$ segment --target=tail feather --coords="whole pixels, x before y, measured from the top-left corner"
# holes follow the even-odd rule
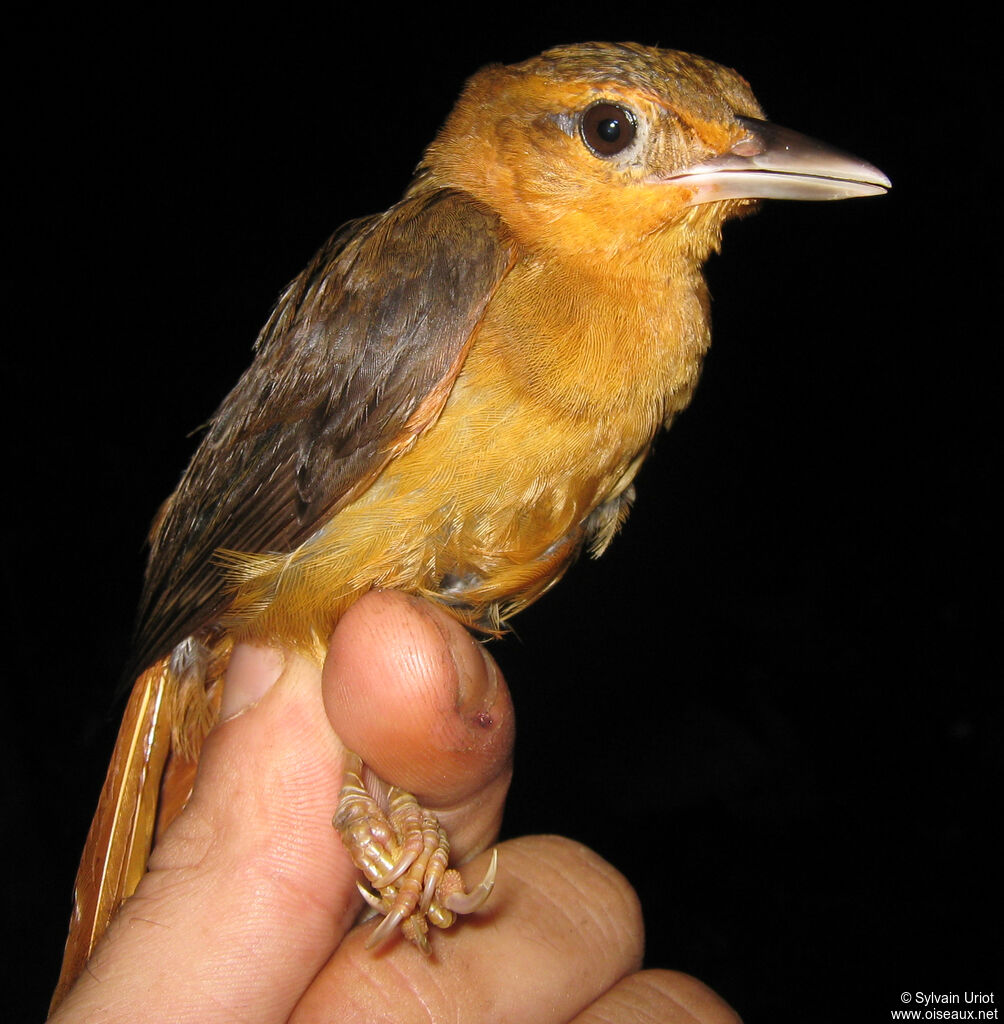
[[[79,975],[120,904],[133,893],[146,869],[157,817],[161,780],[171,744],[168,658],[154,664],[137,679],[128,702],[75,881],[74,904],[61,972],[49,1012],[56,1008]]]

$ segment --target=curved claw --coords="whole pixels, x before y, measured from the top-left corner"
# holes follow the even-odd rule
[[[468,914],[480,908],[487,900],[493,890],[497,875],[498,853],[497,849],[492,851],[492,857],[488,868],[481,882],[468,893],[458,892],[449,894],[442,900],[443,906],[457,914]]]
[[[383,906],[383,901],[359,882],[357,880],[356,886],[360,894],[369,906],[375,910],[382,912]]]
[[[412,794],[392,786],[382,795],[376,790],[380,780],[371,779],[372,786],[362,784],[363,764],[357,755],[347,751],[344,781],[333,822],[354,864],[362,871],[370,885],[356,884],[368,907],[368,915],[386,915],[365,941],[367,950],[381,945],[400,927],[404,937],[427,955],[430,951],[428,927],[449,928],[460,914],[468,914],[480,908],[491,895],[496,881],[498,854],[494,851],[484,878],[470,893],[466,892],[460,872],[448,868],[450,846],[448,837],[433,813],[421,807]]]
[[[405,910],[399,907],[392,910],[374,930],[365,943],[365,949],[373,949],[391,936],[407,915]]]

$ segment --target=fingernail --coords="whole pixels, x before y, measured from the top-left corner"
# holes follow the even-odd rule
[[[477,642],[464,631],[467,639],[463,644],[451,649],[458,674],[458,710],[465,715],[474,715],[484,712],[494,704],[497,691],[497,667],[494,660],[481,643]],[[457,624],[459,629],[464,629]]]
[[[475,715],[489,708],[494,702],[497,689],[497,669],[492,658],[461,624],[444,610],[426,602],[416,600],[416,604],[436,622],[456,671],[457,691],[456,708],[464,716]]]
[[[282,652],[275,648],[253,646],[249,644],[238,644],[232,651],[226,672],[220,712],[221,720],[229,719],[239,714],[261,699],[281,675],[285,666]]]

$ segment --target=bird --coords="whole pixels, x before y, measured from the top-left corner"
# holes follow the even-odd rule
[[[142,877],[153,841],[186,801],[203,739],[215,720],[227,659],[236,642],[283,645],[320,662],[335,623],[356,600],[374,588],[397,589],[431,599],[481,636],[499,635],[510,618],[554,586],[582,550],[600,556],[629,514],[636,476],[656,437],[690,403],[709,342],[709,299],[701,265],[720,247],[723,225],[768,199],[825,200],[881,195],[892,186],[871,164],[770,122],[740,73],[692,54],[633,43],[588,42],[555,47],[521,63],[486,66],[470,78],[397,204],[339,228],[282,293],[256,341],[253,362],[214,414],[181,481],[155,517],[129,677],[135,680],[76,880],[73,918],[53,1007],[68,991],[116,910]],[[334,825],[368,884],[359,889],[382,920],[370,943],[377,946],[397,929],[426,952],[428,925],[445,927],[489,897],[498,862],[469,894],[447,866],[449,838],[412,795],[391,787],[379,801],[363,786],[361,761],[350,753]]]

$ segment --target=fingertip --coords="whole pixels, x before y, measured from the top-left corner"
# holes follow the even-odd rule
[[[349,610],[332,636],[323,673],[324,703],[334,728],[349,749],[356,750],[381,777],[447,804],[462,799],[509,760],[514,733],[512,708],[504,678],[489,654],[447,611],[433,603],[394,591],[370,592]]]
[[[697,978],[678,971],[656,969],[641,972],[626,979],[622,986],[635,989],[645,1008],[653,1008],[663,1013],[668,1021],[666,1006],[670,1006],[679,1013],[679,1021],[697,1024],[743,1024],[739,1014],[719,995]]]
[[[369,929],[348,935],[342,956],[329,961],[298,1008],[305,1018],[343,1019],[359,1015],[359,1006],[352,1003],[353,984],[374,998],[366,1004],[367,1019],[412,1019],[407,1008],[420,1007],[413,1019],[452,1019],[458,1006],[490,1007],[493,1020],[580,1020],[575,1015],[639,968],[643,949],[643,926],[636,895],[622,875],[596,854],[570,840],[552,836],[533,836],[505,842],[498,849],[498,878],[490,899],[482,908],[447,931],[430,936],[434,956],[423,959],[403,941],[391,943],[377,956],[362,953]],[[492,856],[486,852],[466,866],[463,873],[467,890],[476,886],[487,870]],[[663,1020],[662,1016],[582,1015],[584,1020]],[[470,1003],[470,993],[477,993],[477,1005]]]

